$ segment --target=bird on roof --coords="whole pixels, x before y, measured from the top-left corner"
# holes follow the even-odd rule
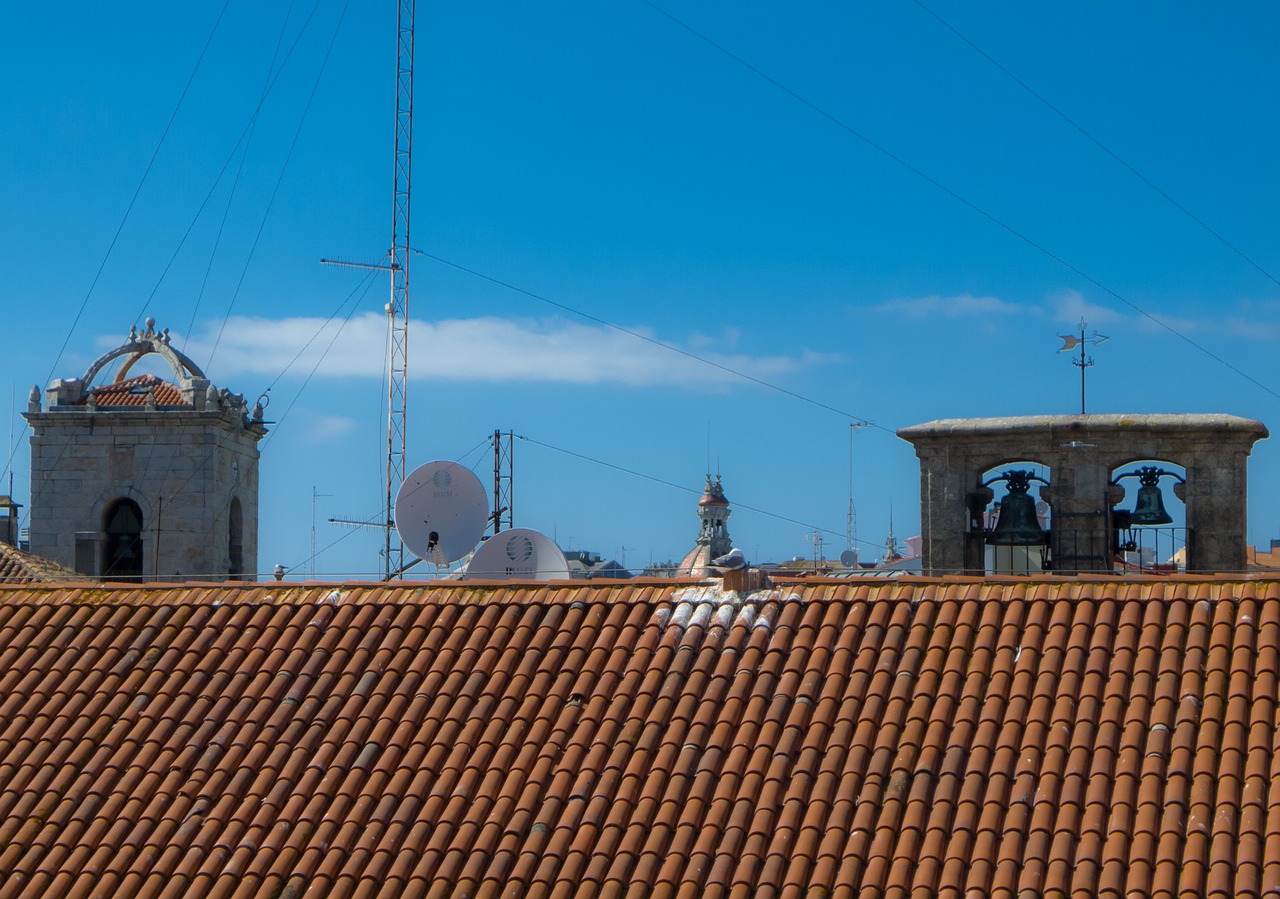
[[[726,570],[740,570],[747,567],[747,562],[740,548],[733,548],[728,553],[716,558],[711,561],[711,567]]]

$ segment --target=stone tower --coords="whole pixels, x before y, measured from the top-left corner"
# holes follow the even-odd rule
[[[253,579],[257,564],[259,440],[267,433],[259,403],[250,412],[243,397],[213,386],[193,361],[171,346],[168,331],[156,332],[149,317],[144,334],[132,327],[125,343],[97,359],[80,379],[56,379],[45,391],[43,407],[38,388],[32,387],[26,418],[32,428],[30,552],[90,577],[108,580]],[[130,377],[129,372],[142,356],[158,355],[172,371],[172,382],[149,374]],[[94,381],[109,363],[124,358],[112,382],[95,386]]]
[[[729,552],[733,548],[727,529],[727,520],[731,513],[729,502],[724,492],[719,474],[713,483],[708,474],[704,493],[698,503],[698,514],[700,521],[700,532],[695,546],[684,558],[677,569],[677,575],[682,576],[690,575],[698,577],[704,576],[706,568],[712,560]]]

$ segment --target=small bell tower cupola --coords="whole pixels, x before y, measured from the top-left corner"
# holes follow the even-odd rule
[[[714,481],[708,473],[703,494],[698,502],[698,515],[700,522],[699,534],[694,547],[685,556],[675,571],[678,576],[704,577],[708,567],[713,560],[728,553],[733,548],[727,529],[727,521],[731,513],[730,505],[723,488],[719,474]]]
[[[727,529],[727,521],[731,512],[720,478],[717,474],[714,484],[708,474],[703,496],[699,499],[698,512],[701,523],[698,544],[708,547],[710,558],[715,558],[728,552],[733,547]]]

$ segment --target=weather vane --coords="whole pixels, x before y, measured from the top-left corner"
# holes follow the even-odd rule
[[[1086,357],[1086,347],[1095,346],[1109,339],[1108,336],[1100,334],[1095,330],[1091,336],[1086,336],[1087,323],[1082,318],[1079,323],[1079,335],[1058,335],[1063,341],[1063,346],[1059,348],[1057,352],[1072,351],[1079,347],[1079,358],[1072,358],[1072,364],[1080,369],[1081,385],[1080,389],[1081,407],[1081,415],[1085,414],[1085,370],[1094,364],[1093,357]]]

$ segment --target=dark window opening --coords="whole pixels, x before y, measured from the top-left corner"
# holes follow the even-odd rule
[[[243,516],[241,504],[238,498],[233,498],[230,505],[229,513],[228,538],[229,576],[235,578],[244,574],[243,547]]]
[[[143,519],[140,507],[131,499],[120,499],[107,508],[105,515],[105,537],[102,576],[107,579],[126,579],[141,580],[143,573],[143,543],[142,539]]]

